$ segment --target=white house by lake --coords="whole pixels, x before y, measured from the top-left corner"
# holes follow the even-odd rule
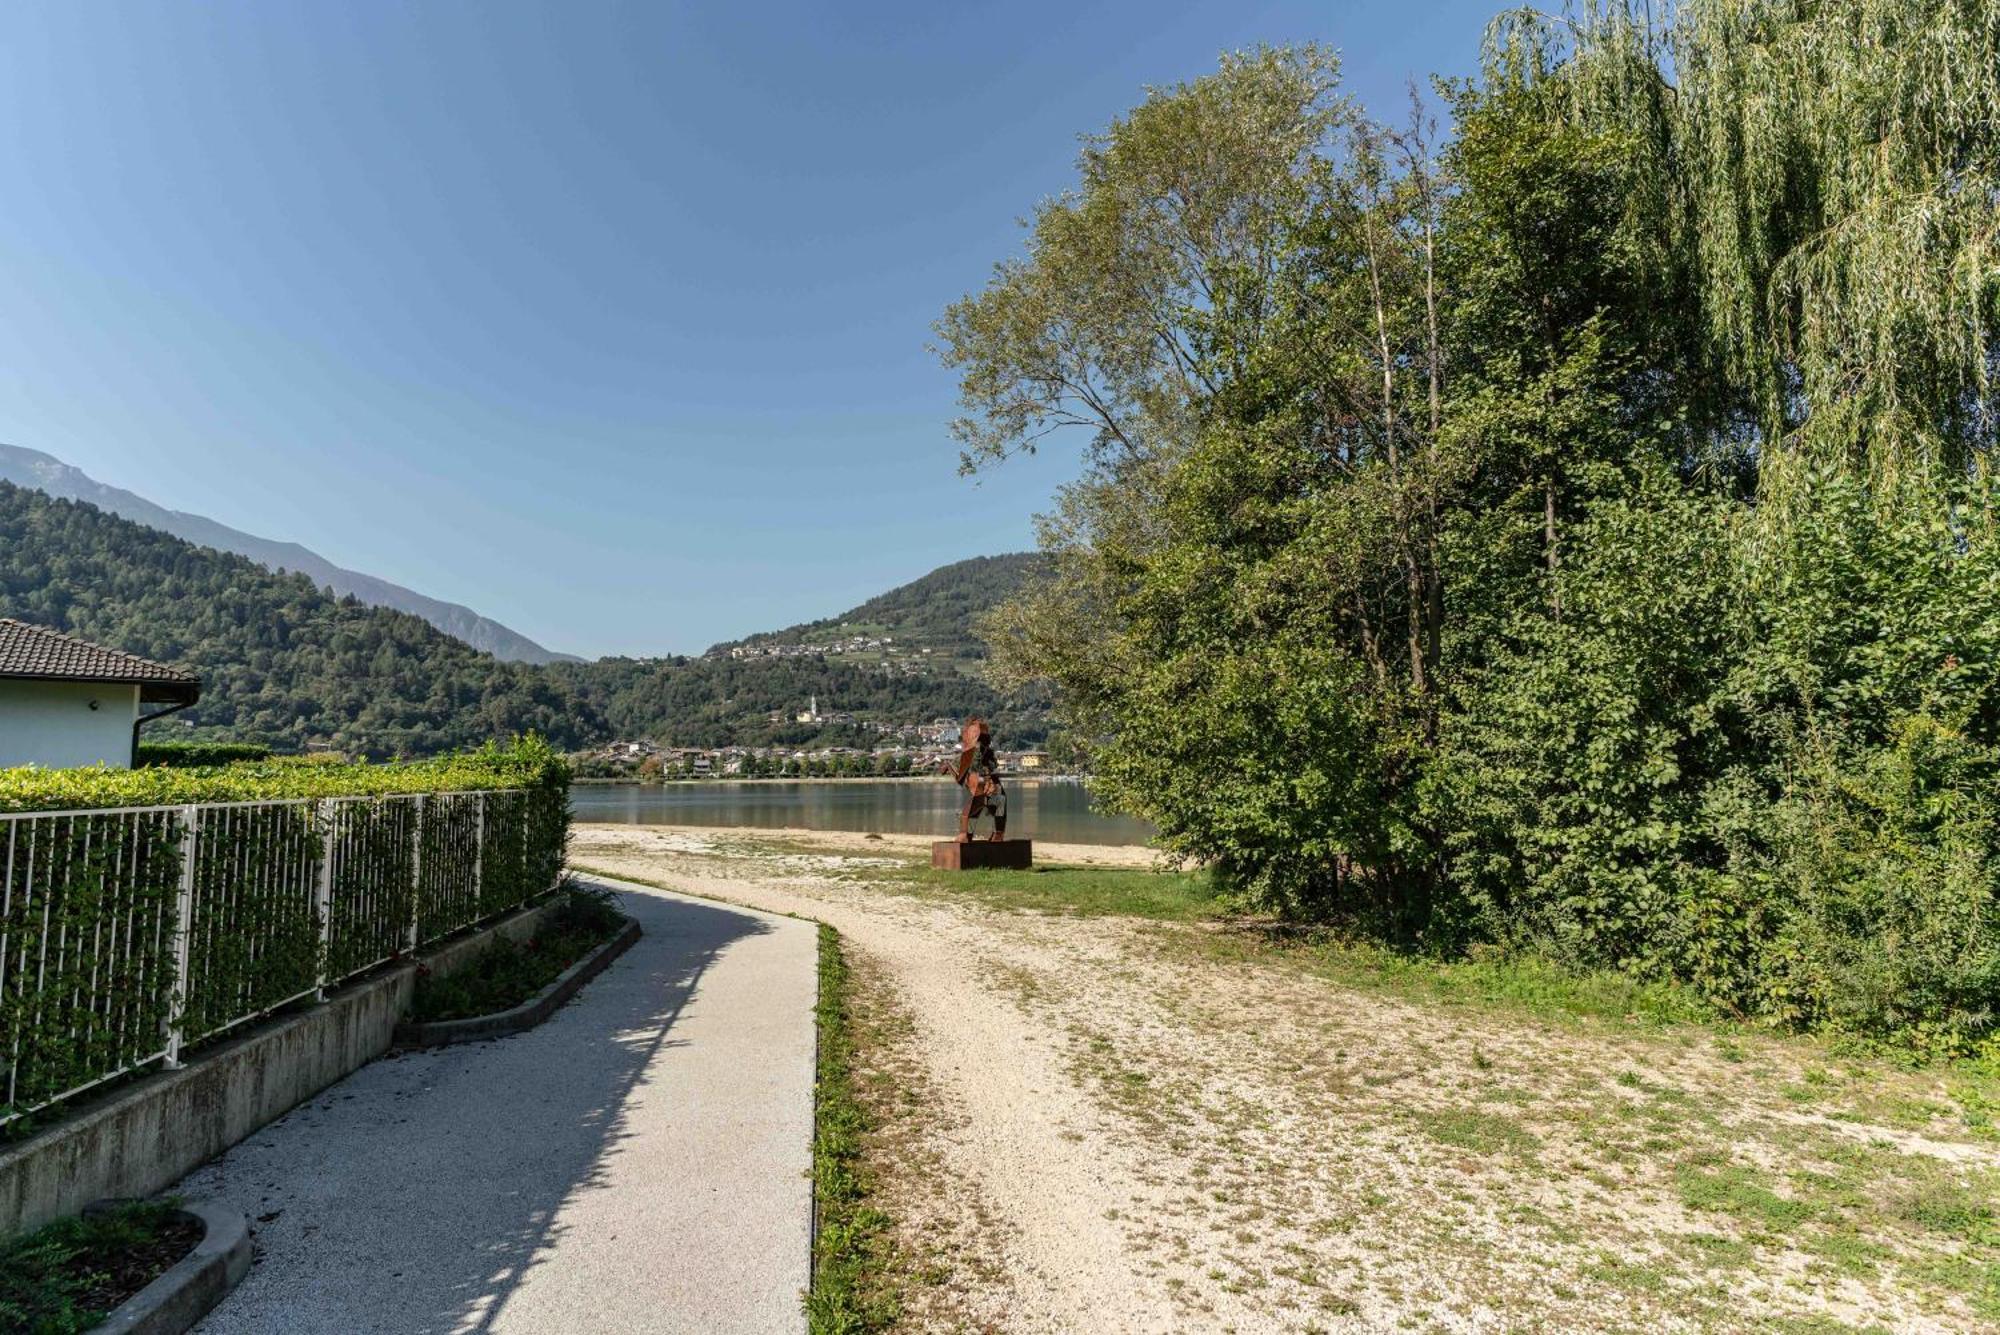
[[[133,763],[140,723],[191,706],[199,699],[200,679],[187,672],[51,630],[0,617],[0,768],[32,764],[52,769],[99,764],[123,768]]]

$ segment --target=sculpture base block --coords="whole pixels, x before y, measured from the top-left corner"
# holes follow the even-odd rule
[[[932,846],[932,865],[934,869],[955,870],[1001,869],[1026,870],[1032,866],[1032,839],[1009,839],[998,841],[975,839],[965,843],[950,840],[935,842]]]

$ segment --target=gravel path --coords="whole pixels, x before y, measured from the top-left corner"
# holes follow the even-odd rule
[[[1993,1328],[1978,1305],[2000,1148],[1968,1131],[1938,1077],[1837,1060],[1822,1047],[1702,1029],[1576,1019],[1320,976],[1308,951],[1293,955],[1214,927],[1023,911],[915,883],[907,863],[923,841],[582,824],[571,849],[574,862],[760,908],[813,916],[839,929],[854,974],[861,1080],[878,1122],[868,1153],[880,1200],[896,1222],[905,1330],[986,1332],[1325,1331],[1958,1331]],[[1037,861],[1143,865],[1145,854],[1037,845]]]
[[[540,1028],[502,1040],[393,1057],[373,1063],[190,1176],[178,1189],[190,1198],[221,1198],[252,1218],[259,1259],[244,1283],[197,1329],[210,1335],[330,1335],[598,1331],[765,1335],[804,1327],[800,1299],[808,1279],[816,938],[813,924],[632,887],[624,903],[645,929],[639,943]]]

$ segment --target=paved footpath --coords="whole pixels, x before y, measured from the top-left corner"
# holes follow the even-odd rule
[[[189,1176],[177,1189],[190,1198],[226,1200],[251,1216],[259,1259],[244,1282],[197,1329],[207,1335],[673,1332],[767,1335],[804,1329],[800,1298],[808,1278],[815,925],[621,884],[645,935],[543,1026],[517,1037],[377,1060]]]

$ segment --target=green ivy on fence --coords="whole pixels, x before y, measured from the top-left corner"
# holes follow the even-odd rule
[[[568,831],[568,770],[560,755],[535,738],[463,755],[412,764],[238,764],[212,769],[0,771],[0,812],[35,812],[0,822],[0,1090],[0,1122],[162,1055],[173,1025],[176,940],[188,806],[195,806],[187,979],[177,1032],[187,1045],[547,891],[560,874]]]

